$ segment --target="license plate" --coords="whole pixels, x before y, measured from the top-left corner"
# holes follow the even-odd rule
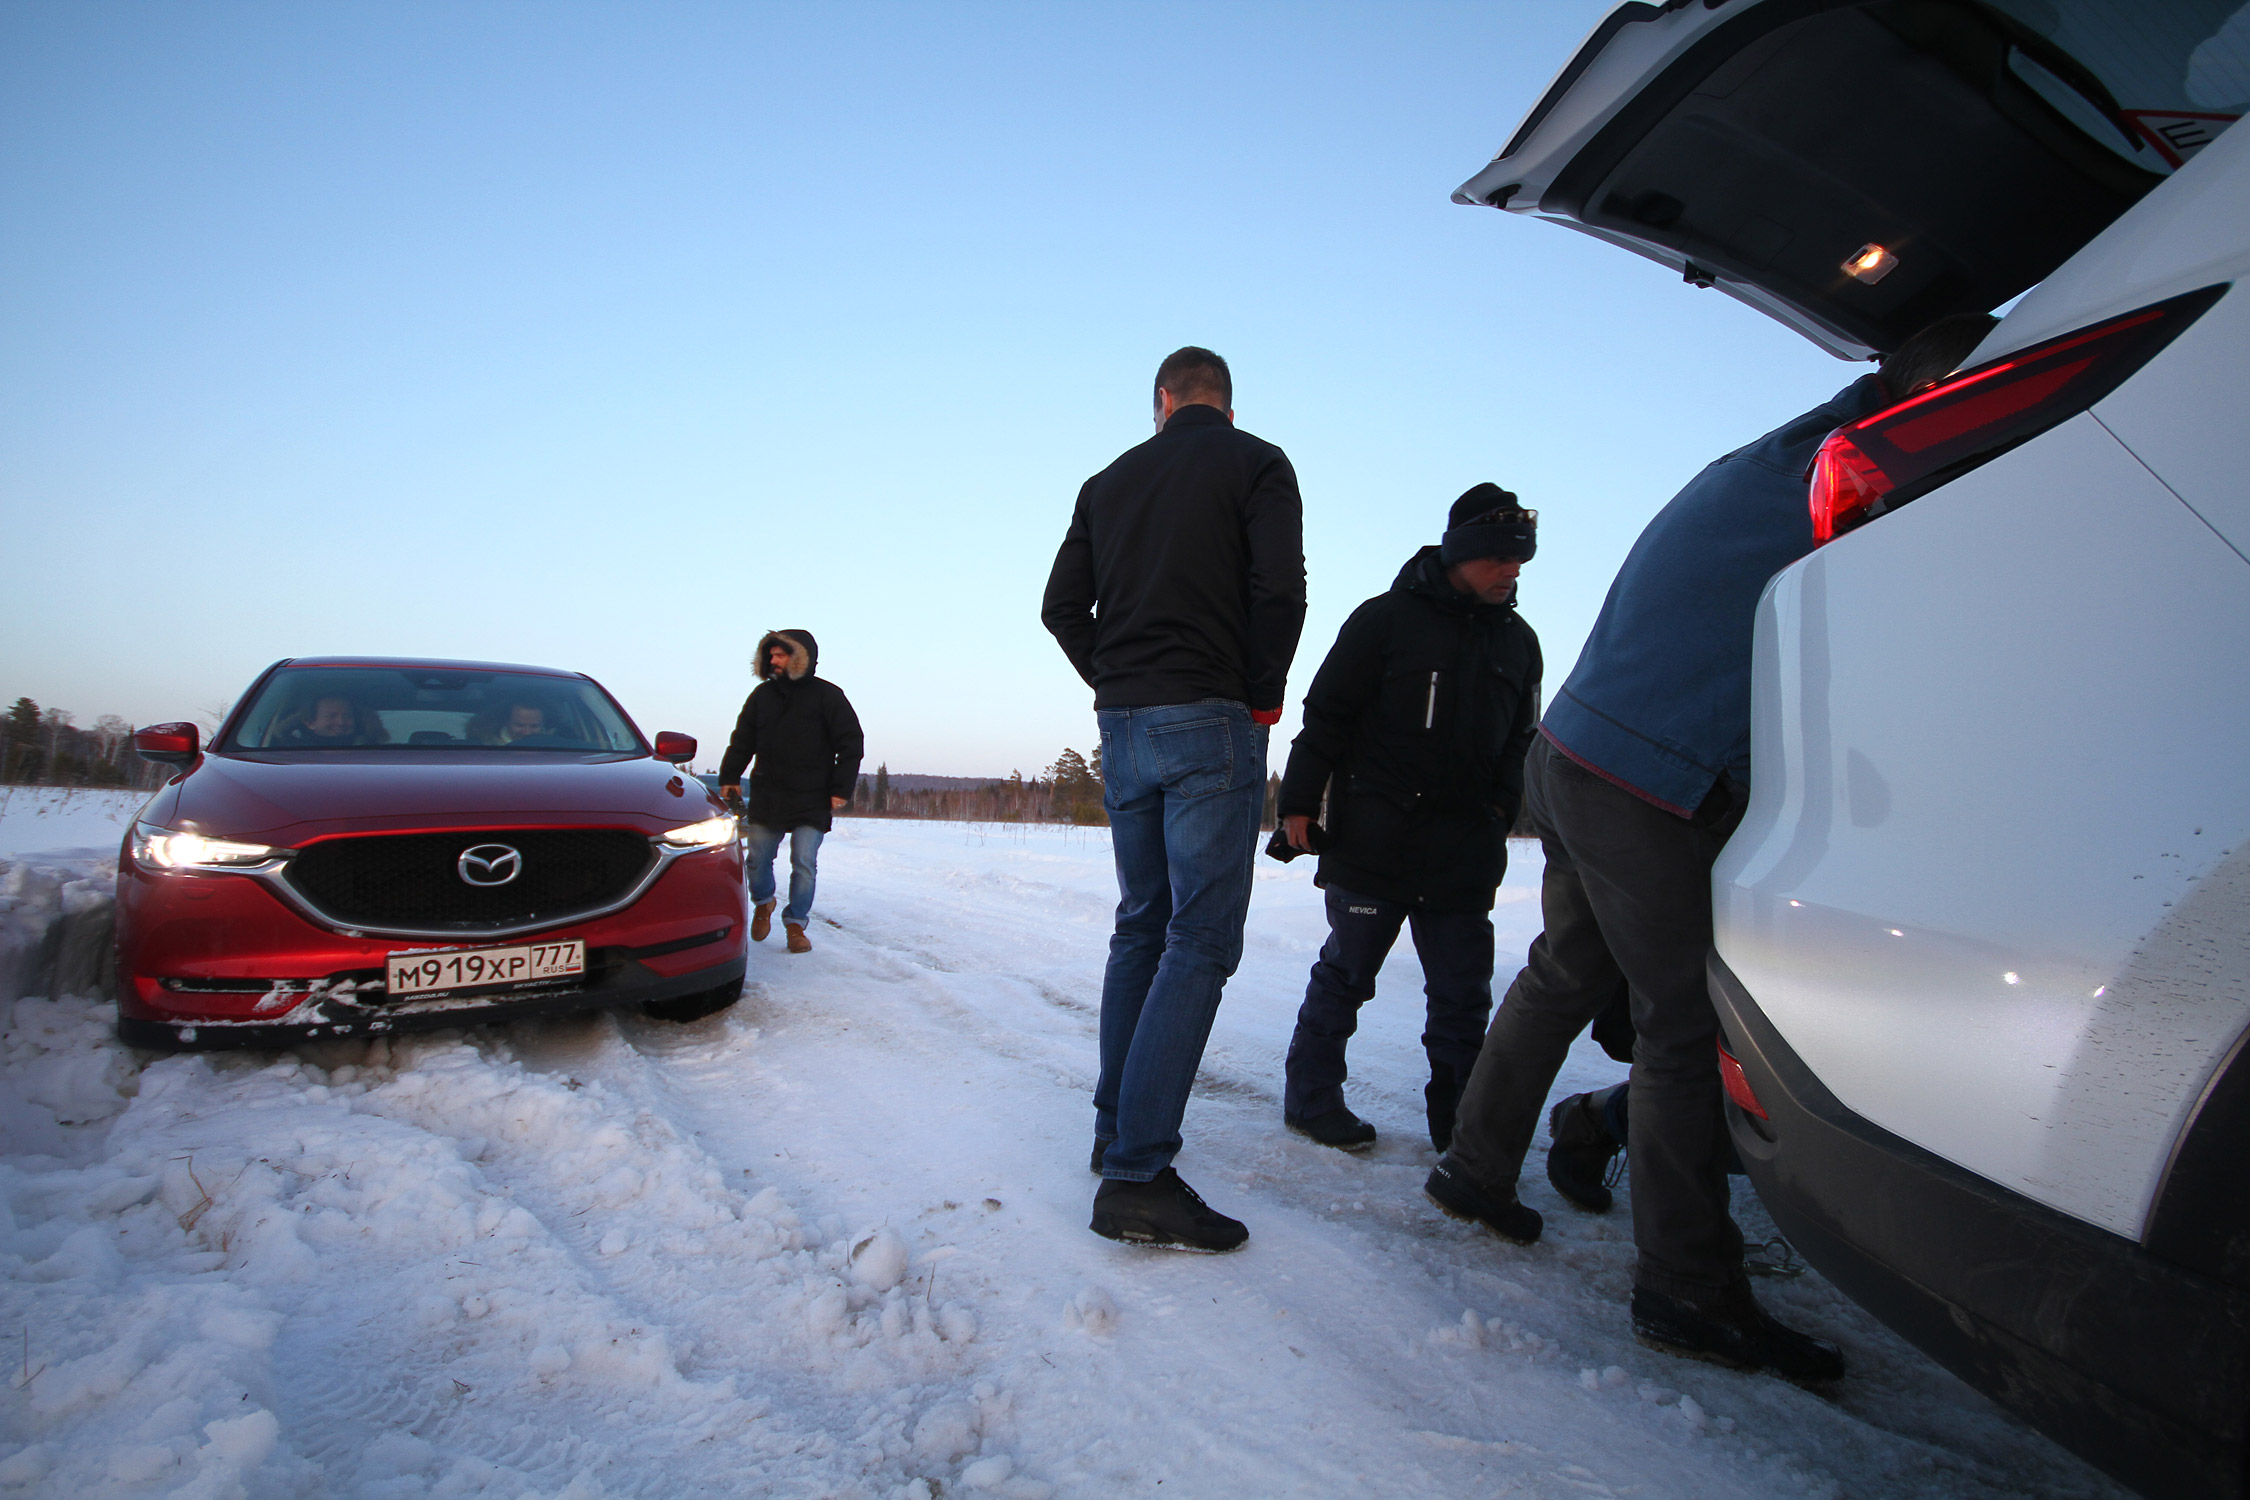
[[[585,969],[583,940],[556,943],[394,955],[388,959],[386,987],[392,996],[430,994],[464,988],[529,981],[581,974]]]

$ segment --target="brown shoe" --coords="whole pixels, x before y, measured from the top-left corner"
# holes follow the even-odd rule
[[[750,931],[750,935],[753,941],[763,941],[771,934],[772,916],[777,904],[777,899],[755,905]]]
[[[785,922],[787,938],[787,951],[793,954],[809,953],[813,948],[803,926],[792,922]]]

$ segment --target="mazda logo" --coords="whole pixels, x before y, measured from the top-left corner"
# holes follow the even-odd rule
[[[480,887],[495,887],[507,884],[516,879],[522,870],[522,856],[516,848],[502,844],[492,843],[473,846],[463,851],[457,861],[457,872],[464,883]]]

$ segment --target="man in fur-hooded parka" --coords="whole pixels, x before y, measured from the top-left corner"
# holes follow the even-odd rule
[[[832,828],[833,812],[852,796],[865,746],[860,722],[842,689],[816,674],[819,648],[809,630],[769,631],[758,644],[755,670],[760,682],[745,701],[719,771],[723,793],[738,790],[745,767],[749,769],[748,820],[780,831],[809,826],[827,832]],[[776,648],[785,655],[776,665]]]

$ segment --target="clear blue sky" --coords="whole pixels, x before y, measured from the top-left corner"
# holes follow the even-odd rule
[[[1747,309],[1580,235],[1447,200],[1489,158],[1605,6],[1574,0],[1438,5],[153,4],[14,2],[0,16],[0,696],[147,722],[205,711],[282,655],[388,652],[530,661],[592,672],[644,725],[698,734],[715,764],[765,627],[809,627],[869,729],[869,768],[1001,776],[1093,742],[1090,697],[1036,620],[1042,583],[1080,481],[1149,433],[1149,378],[1164,352],[1202,342],[1233,362],[1239,423],[1291,452],[1305,492],[1311,609],[1286,717],[1349,608],[1382,588],[1468,484],[1491,478],[1542,510],[1541,549],[1521,593],[1559,684],[1640,525],[1700,465],[1825,397],[1857,372]]]

